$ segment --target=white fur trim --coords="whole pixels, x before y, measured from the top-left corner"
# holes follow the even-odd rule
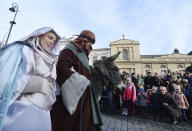
[[[76,110],[77,106],[77,105],[81,96],[82,96],[85,90],[90,83],[90,81],[84,76],[78,73],[75,73],[71,75],[65,82],[61,87],[61,93],[63,102],[65,107],[71,116]]]

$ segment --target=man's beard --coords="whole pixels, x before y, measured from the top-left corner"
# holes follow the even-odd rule
[[[83,46],[83,49],[88,57],[89,54],[88,49],[85,48],[85,46]]]

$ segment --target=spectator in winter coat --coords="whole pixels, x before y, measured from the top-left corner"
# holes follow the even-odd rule
[[[134,85],[135,85],[136,89],[137,91],[139,87],[138,86],[138,81],[136,77],[136,74],[133,72],[131,75],[131,80]]]
[[[173,76],[173,78],[168,86],[168,90],[172,95],[175,90],[174,87],[176,85],[180,85],[181,87],[182,93],[183,91],[183,86],[179,80],[178,80],[176,76]]]
[[[189,107],[189,104],[185,96],[181,91],[181,89],[179,85],[178,85],[176,86],[175,87],[175,93],[173,93],[173,98],[176,102],[176,103],[181,110],[184,120],[187,121],[186,113],[186,109],[187,111]]]
[[[149,96],[150,100],[150,104],[152,104],[152,109],[153,113],[155,116],[155,121],[158,121],[159,119],[159,111],[161,106],[161,102],[160,95],[161,94],[157,93],[157,87],[153,86],[150,97]]]
[[[150,100],[150,96],[155,93],[156,93],[158,88],[155,86],[153,86],[152,89],[148,89],[146,92],[147,98],[147,103],[151,108],[151,104],[150,106],[151,103]]]
[[[127,79],[127,82],[124,88],[124,92],[122,98],[124,102],[125,102],[127,107],[128,113],[129,116],[133,116],[133,114],[135,111],[134,105],[136,98],[136,90],[135,85],[131,82],[131,78],[129,76]]]
[[[159,86],[159,80],[158,75],[155,71],[153,78],[152,76],[153,83],[152,86]]]
[[[145,116],[147,115],[147,104],[148,106],[147,101],[147,96],[144,90],[143,86],[139,86],[139,93],[137,95],[135,105],[139,108],[139,112],[143,113],[141,114]]]
[[[190,87],[192,87],[192,74],[191,76],[189,71],[186,71],[184,78],[188,80]]]
[[[153,80],[151,74],[151,72],[148,72],[146,77],[144,79],[144,83],[145,87],[144,85],[145,92],[147,89],[151,89],[153,84]]]
[[[173,125],[177,124],[177,118],[179,118],[181,114],[180,110],[175,101],[172,97],[167,91],[166,87],[161,86],[160,89],[161,93],[160,94],[161,104],[161,108],[160,110],[162,115],[169,115],[171,117],[171,121]]]
[[[188,84],[188,80],[187,79],[183,79],[182,82],[184,89],[184,95],[186,96],[187,100],[191,94],[192,96],[192,93],[190,85]]]

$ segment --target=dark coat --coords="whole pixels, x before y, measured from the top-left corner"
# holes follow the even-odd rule
[[[160,94],[158,93],[153,93],[150,97],[150,103],[152,104],[152,108],[157,109],[161,107],[161,103]]]
[[[171,106],[171,108],[179,110],[179,108],[176,103],[175,101],[171,95],[170,93],[169,95],[168,91],[165,95],[160,94],[161,103],[167,103],[170,108]],[[163,104],[162,105],[163,107]]]
[[[145,90],[150,89],[152,88],[153,82],[152,76],[146,76],[144,79],[144,86]]]
[[[53,108],[51,112],[52,125],[53,131],[65,131],[63,130],[70,131],[79,131],[80,129],[80,118],[81,106],[82,98],[83,96],[83,100],[82,109],[83,109],[82,116],[82,130],[85,131],[96,131],[96,127],[97,126],[93,125],[91,112],[91,105],[90,86],[89,88],[88,86],[83,95],[80,99],[75,112],[73,115],[70,115],[65,108],[63,104],[61,96],[57,96],[57,100],[53,106]],[[82,65],[82,64],[75,54],[70,50],[66,49],[61,51],[59,56],[56,70],[57,72],[57,83],[61,86],[71,75],[73,73],[70,68],[73,66],[75,70],[79,73],[90,79],[90,74],[86,67]]]
[[[138,82],[137,78],[132,76],[131,79],[135,86],[137,87],[138,86]]]
[[[175,118],[179,118],[181,116],[181,112],[175,101],[169,93],[168,92],[164,95],[161,94],[160,97],[161,101],[161,105],[162,113],[166,113],[164,114],[168,113],[171,114],[172,119],[174,117]],[[163,105],[163,103],[167,103],[169,105],[167,106]]]
[[[152,83],[153,81],[152,86],[160,87],[158,86],[160,86],[158,77],[157,76],[153,76],[152,79]]]

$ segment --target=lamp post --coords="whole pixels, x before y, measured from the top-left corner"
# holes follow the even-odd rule
[[[5,44],[6,45],[7,45],[9,37],[10,36],[13,25],[16,24],[15,19],[18,11],[18,7],[17,3],[12,3],[12,7],[8,9],[12,12],[15,12],[14,19],[11,21],[10,22],[11,25],[9,31]]]

